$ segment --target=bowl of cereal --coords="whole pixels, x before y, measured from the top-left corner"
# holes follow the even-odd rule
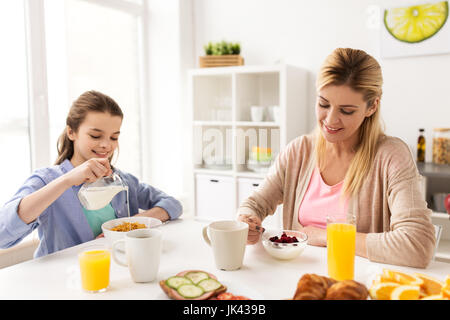
[[[113,243],[118,240],[123,239],[126,232],[137,229],[148,228],[155,227],[163,223],[158,219],[150,217],[137,216],[131,217],[127,217],[114,219],[103,223],[101,227],[104,235],[109,247],[112,248]],[[122,243],[117,246],[117,250],[124,251],[124,247]]]
[[[288,260],[293,259],[300,255],[306,247],[308,238],[306,234],[302,232],[298,231],[290,230],[265,230],[262,236],[262,243],[264,248],[272,257],[283,260]]]

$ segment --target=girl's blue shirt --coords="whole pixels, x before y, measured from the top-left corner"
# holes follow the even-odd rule
[[[40,244],[33,256],[38,257],[92,240],[95,238],[92,230],[83,211],[83,207],[78,199],[77,195],[81,185],[69,188],[56,200],[33,222],[26,224],[18,215],[18,206],[23,198],[46,185],[53,180],[65,174],[74,168],[70,161],[66,159],[62,164],[36,170],[25,182],[13,197],[0,210],[0,248],[12,247],[37,228],[40,240]],[[128,186],[129,194],[130,215],[136,215],[140,209],[146,210],[156,207],[162,207],[169,215],[171,220],[178,218],[182,213],[182,206],[178,200],[147,184],[139,182],[137,178],[131,174],[116,170],[115,172],[120,175],[124,183]],[[129,216],[126,201],[126,191],[121,191],[112,199],[111,204],[117,218]]]

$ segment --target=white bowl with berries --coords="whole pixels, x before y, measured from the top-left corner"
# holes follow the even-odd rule
[[[308,236],[304,233],[299,231],[289,230],[265,230],[262,236],[262,243],[264,248],[272,257],[283,260],[288,260],[293,259],[299,256],[304,250],[307,244]]]

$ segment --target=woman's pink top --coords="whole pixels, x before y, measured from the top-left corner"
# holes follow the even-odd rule
[[[313,172],[307,189],[299,208],[299,223],[303,226],[309,226],[309,225],[321,228],[326,228],[326,219],[328,215],[338,216],[344,218],[345,218],[348,206],[348,198],[341,199],[341,193],[343,186],[343,181],[332,186],[327,185],[322,178],[318,167],[316,167]]]

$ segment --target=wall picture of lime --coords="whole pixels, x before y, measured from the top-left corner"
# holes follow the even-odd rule
[[[381,54],[382,58],[401,57],[420,55],[441,54],[450,52],[450,22],[448,21],[449,9],[449,1],[431,0],[427,3],[418,4],[405,7],[383,8],[381,12],[381,45],[380,43]]]
[[[389,33],[397,40],[410,43],[415,43],[423,41],[435,35],[446,23],[448,16],[448,2],[446,1],[436,3],[419,5],[407,7],[388,9],[384,10],[384,24]]]

